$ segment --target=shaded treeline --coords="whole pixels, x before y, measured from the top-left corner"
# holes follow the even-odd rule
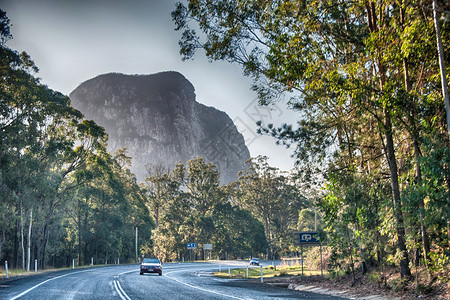
[[[199,49],[211,60],[224,60],[241,65],[245,74],[254,79],[253,89],[258,93],[261,105],[267,105],[276,100],[284,100],[300,117],[295,125],[286,124],[279,127],[269,124],[260,124],[260,132],[271,135],[281,143],[293,147],[299,168],[307,181],[313,175],[321,175],[326,185],[325,196],[320,198],[316,203],[323,217],[323,226],[333,250],[332,264],[335,268],[354,271],[356,260],[364,273],[369,266],[398,265],[401,278],[410,279],[412,266],[420,264],[435,275],[448,276],[450,228],[450,168],[449,134],[446,122],[446,109],[441,91],[439,64],[432,4],[430,1],[399,0],[385,1],[298,0],[286,1],[218,1],[196,0],[178,4],[172,15],[177,30],[181,31],[180,52],[184,59],[191,59]],[[438,14],[445,65],[450,66],[448,2],[438,1]]]

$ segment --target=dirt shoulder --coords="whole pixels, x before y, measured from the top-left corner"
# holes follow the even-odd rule
[[[422,284],[417,288],[416,283],[413,281],[401,287],[390,284],[386,280],[377,282],[369,276],[359,276],[354,282],[352,276],[344,276],[336,280],[329,279],[319,276],[307,276],[303,277],[281,277],[265,280],[265,283],[283,286],[293,289],[333,295],[346,298],[361,299],[384,299],[388,300],[401,299],[423,299],[450,300],[450,288],[448,283],[442,282],[435,280],[428,285]],[[397,279],[391,278],[392,281]]]

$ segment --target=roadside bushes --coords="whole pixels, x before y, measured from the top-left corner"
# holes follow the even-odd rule
[[[316,246],[312,247],[310,247],[304,255],[304,266],[310,270],[321,270],[321,264],[320,247]],[[324,270],[328,270],[331,258],[331,253],[329,248],[324,246],[322,246],[322,269]]]

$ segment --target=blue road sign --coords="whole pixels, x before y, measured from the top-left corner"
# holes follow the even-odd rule
[[[299,240],[300,244],[319,244],[321,243],[319,233],[317,232],[300,232],[299,235]]]
[[[187,243],[187,249],[196,249],[197,247],[197,243]]]

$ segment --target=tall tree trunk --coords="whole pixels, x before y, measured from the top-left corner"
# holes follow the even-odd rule
[[[421,169],[419,161],[421,154],[418,135],[417,128],[415,120],[416,114],[416,105],[413,100],[411,108],[411,113],[409,117],[409,122],[411,127],[409,131],[413,141],[415,161],[416,175],[416,182],[419,187],[422,182]],[[419,221],[421,229],[423,252],[426,263],[428,260],[430,248],[428,235],[426,226],[425,226],[423,214],[425,210],[424,199],[420,195],[419,204]],[[405,83],[405,89],[408,94],[412,90],[411,82],[409,77],[409,73],[408,62],[407,58],[403,58],[404,79]],[[402,27],[405,23],[405,10],[403,6],[404,5],[400,5],[400,13]]]
[[[44,241],[42,249],[42,269],[45,269],[47,265],[46,250],[46,248],[48,243],[49,235],[48,228],[49,227],[45,226],[44,231]],[[54,264],[53,262],[53,266],[54,268]]]
[[[4,244],[6,240],[5,236],[6,234],[6,226],[2,226],[1,236],[0,243],[0,261],[1,259],[2,253],[2,249]]]
[[[30,269],[31,257],[31,236],[32,224],[33,210],[31,207],[30,212],[30,216],[28,232],[27,237],[27,273]]]
[[[20,223],[20,219],[18,218],[17,217],[16,222],[14,237],[14,253],[15,257],[14,262],[14,267],[17,269],[20,263],[19,260],[20,259],[19,250],[19,245],[20,241],[19,241]]]
[[[446,110],[446,115],[448,134],[450,139],[450,107],[448,89],[447,81],[446,76],[446,71],[444,57],[443,49],[440,30],[440,25],[438,20],[437,11],[437,0],[433,0],[433,11],[435,27],[436,31],[437,45],[439,61],[441,80],[442,90],[442,94],[444,99]]]
[[[428,266],[430,247],[429,239],[427,229],[424,222],[424,217],[425,207],[424,200],[422,196],[420,196],[419,201],[419,214],[421,230],[423,250],[424,254],[424,259]],[[418,141],[418,137],[414,137],[414,149],[416,168],[416,176],[417,184],[419,188],[422,183],[421,169],[419,161],[420,155],[420,150]]]
[[[82,253],[81,254],[82,248],[81,241],[82,239],[81,234],[82,230],[81,217],[81,200],[79,200],[78,203],[79,203],[78,206],[77,220],[78,226],[78,260],[79,264],[81,263],[81,259]]]
[[[264,217],[264,221],[266,237],[267,241],[268,241],[269,247],[268,259],[271,259],[272,253],[273,252],[272,245],[271,236],[270,227],[269,218],[267,214],[265,212]]]
[[[20,220],[21,222],[20,227],[21,241],[22,259],[22,270],[25,270],[25,255],[24,238],[24,230],[23,213],[23,208],[21,205],[21,216]]]
[[[400,273],[402,278],[408,278],[412,275],[409,266],[409,259],[405,239],[405,229],[403,220],[401,199],[400,194],[400,189],[398,179],[398,170],[393,139],[391,112],[387,105],[389,104],[384,104],[383,110],[384,116],[384,132],[386,143],[387,160],[390,171],[391,185],[393,196],[394,215],[396,219],[396,227],[398,247],[402,255],[400,262]],[[379,31],[378,25],[377,10],[374,2],[366,2],[367,17],[369,30],[371,33],[375,33]],[[386,76],[387,72],[381,58],[381,51],[378,49],[376,61],[379,75],[380,91],[383,92],[386,81]]]
[[[396,159],[392,133],[391,112],[385,107],[385,129],[386,147],[390,172],[392,192],[393,194],[393,202],[394,214],[396,219],[397,243],[402,256],[400,262],[400,273],[402,278],[407,278],[411,277],[411,272],[409,266],[409,259],[405,239],[405,230],[404,226],[402,208],[399,185],[398,178],[398,171]]]

